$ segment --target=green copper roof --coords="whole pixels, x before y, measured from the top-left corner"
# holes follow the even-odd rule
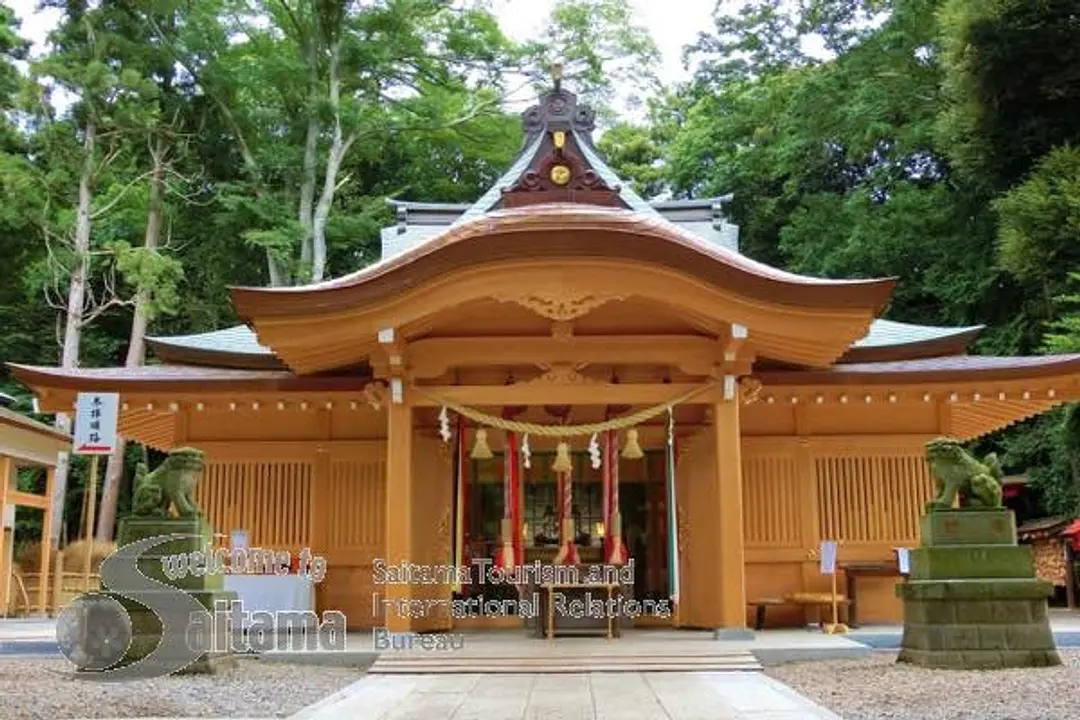
[[[453,226],[456,226],[489,212],[501,200],[503,189],[509,189],[523,174],[538,151],[543,140],[543,135],[538,135],[532,143],[522,151],[508,170],[493,184],[491,188],[454,221]]]
[[[149,342],[196,350],[241,354],[262,355],[272,355],[271,351],[259,343],[254,333],[249,327],[241,325],[204,333],[175,336],[151,337],[147,338]]]
[[[876,319],[872,323],[868,334],[853,344],[852,348],[879,348],[925,342],[981,331],[984,326],[956,327],[925,326],[880,319]]]

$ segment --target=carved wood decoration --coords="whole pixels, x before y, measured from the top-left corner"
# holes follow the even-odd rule
[[[760,380],[749,376],[740,378],[739,383],[743,404],[749,404],[754,403],[758,401],[763,386]]]
[[[604,383],[583,375],[578,371],[586,366],[584,365],[575,366],[567,364],[559,364],[550,366],[542,365],[544,373],[530,380],[525,384],[532,385],[599,385]]]
[[[552,338],[559,342],[569,342],[573,337],[573,325],[572,321],[560,320],[552,322]]]
[[[500,302],[513,302],[545,318],[555,321],[569,321],[582,317],[597,308],[611,301],[624,300],[626,296],[575,291],[560,293],[550,291],[536,291],[518,295],[498,295],[493,298]]]
[[[363,393],[365,398],[372,409],[378,411],[387,406],[389,399],[389,392],[387,387],[383,382],[373,381],[364,386]]]
[[[540,139],[539,148],[525,170],[510,187],[504,190],[501,207],[513,207],[540,203],[573,202],[616,207],[622,206],[618,187],[611,187],[588,161],[578,140],[591,144],[591,134],[595,126],[595,113],[586,105],[578,105],[576,96],[556,85],[555,89],[543,97],[538,105],[532,107],[523,114],[523,124],[527,135],[526,146],[531,147]]]

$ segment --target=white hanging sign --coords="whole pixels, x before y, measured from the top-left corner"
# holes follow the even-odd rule
[[[247,548],[248,542],[248,533],[244,530],[241,529],[231,530],[230,539],[230,544],[231,548],[242,549]]]
[[[119,395],[115,393],[79,393],[77,397],[74,430],[74,444],[73,453],[81,455],[108,455],[116,448]]]
[[[898,570],[901,575],[906,575],[910,574],[910,561],[909,548],[895,548],[898,564]]]
[[[836,541],[828,540],[823,540],[820,547],[821,573],[825,575],[830,575],[835,574],[836,570],[837,554],[837,545]]]

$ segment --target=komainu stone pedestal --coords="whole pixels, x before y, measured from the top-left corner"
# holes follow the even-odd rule
[[[896,588],[904,603],[904,631],[898,661],[934,668],[980,669],[1061,665],[1047,615],[1047,599],[1052,592],[1050,584],[1036,579],[1030,549],[1017,544],[1013,511],[1002,509],[974,510],[932,510],[922,518],[922,546],[912,551],[910,579]]]
[[[169,587],[136,591],[135,596],[147,601],[146,605],[117,593],[104,593],[121,603],[130,617],[132,637],[128,650],[119,665],[123,666],[144,658],[157,648],[162,638],[162,626],[158,615],[150,606],[158,606],[157,598],[183,591],[208,612],[206,623],[199,627],[185,621],[186,642],[195,647],[209,646],[211,650],[180,671],[184,673],[211,673],[234,666],[235,660],[230,653],[232,634],[225,628],[224,617],[218,615],[215,626],[215,603],[227,605],[237,598],[236,593],[223,590],[223,576],[220,572],[195,574],[188,568],[183,576],[171,577],[166,572],[161,558],[199,551],[205,553],[211,546],[211,528],[201,515],[167,518],[134,516],[122,518],[119,524],[117,542],[119,547],[148,538],[175,534],[188,537],[165,541],[143,553],[138,563],[139,570],[146,576]],[[209,635],[216,630],[216,637],[211,641]]]

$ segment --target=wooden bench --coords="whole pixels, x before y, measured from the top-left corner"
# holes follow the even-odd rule
[[[754,609],[755,615],[754,630],[764,630],[767,608],[778,606],[817,607],[818,626],[823,626],[827,620],[831,621],[832,598],[828,593],[803,593],[781,598],[761,598],[749,602],[748,606]],[[837,599],[841,623],[846,621],[849,607],[851,603],[850,599],[840,595]]]

